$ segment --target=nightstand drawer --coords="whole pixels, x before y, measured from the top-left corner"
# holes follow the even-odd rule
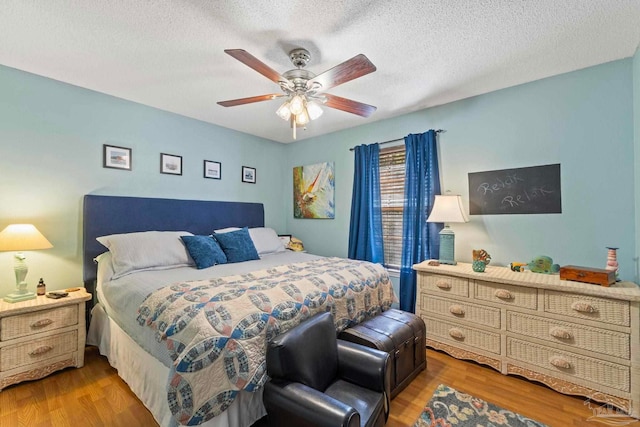
[[[61,334],[47,337],[37,340],[3,348],[0,349],[0,371],[6,371],[45,360],[51,358],[76,351],[78,346],[78,331],[75,330]]]
[[[34,312],[11,316],[0,319],[0,340],[5,341],[16,338],[21,337],[74,325],[78,323],[78,304],[73,304],[53,309]]]

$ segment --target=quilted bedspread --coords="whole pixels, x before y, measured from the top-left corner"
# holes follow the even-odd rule
[[[381,265],[339,258],[323,258],[311,261],[285,265],[245,274],[201,281],[181,282],[159,289],[148,296],[139,308],[138,323],[155,328],[158,340],[164,340],[174,362],[168,381],[167,401],[176,420],[182,425],[197,425],[223,412],[234,400],[240,390],[256,391],[267,381],[265,356],[266,342],[316,313],[330,311],[334,316],[337,332],[389,308],[395,297],[388,274]]]

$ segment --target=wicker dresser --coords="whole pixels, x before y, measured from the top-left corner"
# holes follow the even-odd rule
[[[610,404],[636,417],[640,415],[640,288],[632,282],[618,282],[610,288],[576,282],[560,280],[558,275],[513,272],[505,267],[488,266],[485,273],[474,273],[470,264],[429,266],[424,262],[413,266],[418,276],[416,311],[425,321],[427,328],[427,346],[444,351],[457,358],[468,359],[490,366],[504,374],[515,374],[541,382],[562,393],[584,396],[597,401]]]
[[[53,299],[42,296],[32,300],[15,303],[0,302],[0,390],[12,384],[42,378],[57,370],[67,367],[82,367],[84,363],[84,349],[86,336],[85,303],[92,296],[82,289],[75,292],[70,292],[68,297]]]

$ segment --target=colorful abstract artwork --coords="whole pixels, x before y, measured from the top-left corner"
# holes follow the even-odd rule
[[[294,218],[331,219],[335,219],[335,193],[334,162],[325,162],[312,165],[293,167],[293,186],[294,208]]]

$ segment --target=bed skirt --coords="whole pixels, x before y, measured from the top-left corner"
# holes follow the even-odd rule
[[[107,357],[111,366],[117,370],[119,375],[152,414],[161,427],[178,426],[169,409],[166,394],[167,387],[166,383],[170,369],[140,347],[107,315],[102,305],[98,304],[91,311],[92,316],[86,344],[98,346],[101,354]],[[203,427],[248,427],[267,414],[262,403],[262,389],[255,392],[241,392],[235,400],[226,411],[201,425]]]

